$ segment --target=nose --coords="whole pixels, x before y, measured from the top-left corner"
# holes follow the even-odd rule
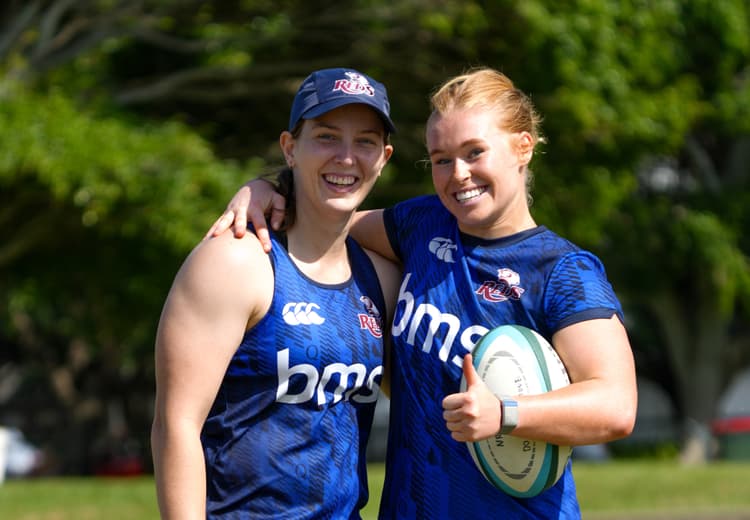
[[[453,163],[453,168],[452,175],[456,181],[464,181],[470,178],[471,174],[469,165],[464,161],[460,159],[456,159]]]
[[[336,163],[341,165],[350,166],[354,164],[355,160],[352,146],[346,143],[342,142],[336,151],[335,159]]]

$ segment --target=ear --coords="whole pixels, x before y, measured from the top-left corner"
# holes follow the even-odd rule
[[[523,131],[518,134],[515,146],[519,161],[524,165],[528,165],[531,161],[533,155],[534,145],[535,144],[533,138],[529,132]]]
[[[291,168],[295,167],[294,154],[294,147],[296,142],[292,134],[288,131],[284,131],[280,134],[279,141],[280,147],[285,158],[287,165]]]
[[[384,147],[383,155],[380,166],[377,170],[376,178],[379,178],[381,176],[383,168],[385,167],[393,153],[393,146],[387,143]]]
[[[389,144],[384,146],[384,166],[386,165],[393,153],[394,149],[392,145]]]

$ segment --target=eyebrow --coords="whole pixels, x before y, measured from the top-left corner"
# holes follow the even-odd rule
[[[334,125],[328,124],[322,121],[313,118],[313,129],[318,128],[325,128],[335,130],[340,130],[340,128]],[[382,130],[376,129],[366,129],[358,131],[358,133],[370,133],[375,134],[382,137],[385,133],[384,129]]]
[[[469,146],[477,144],[483,144],[485,143],[484,139],[478,138],[474,138],[463,141],[459,144],[458,148],[460,149]],[[430,157],[437,154],[445,153],[444,149],[438,148],[434,148],[428,151]]]

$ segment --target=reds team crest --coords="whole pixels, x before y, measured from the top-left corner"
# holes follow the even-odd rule
[[[364,305],[367,314],[359,313],[358,316],[359,322],[361,330],[367,329],[371,335],[377,338],[381,338],[383,334],[382,329],[382,316],[372,300],[367,296],[362,295],[359,299]]]
[[[474,292],[485,300],[491,302],[501,302],[509,300],[520,300],[521,296],[525,291],[520,285],[520,275],[511,269],[507,268],[500,268],[497,272],[497,280],[486,281]]]
[[[333,87],[332,91],[341,91],[347,94],[358,95],[366,95],[372,97],[375,95],[375,91],[366,78],[360,74],[353,72],[344,72],[349,79],[340,79],[336,80]]]

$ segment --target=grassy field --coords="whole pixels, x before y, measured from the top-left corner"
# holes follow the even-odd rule
[[[574,463],[574,472],[584,519],[750,519],[750,463],[718,463],[697,467],[683,467],[676,463],[638,461],[600,464]],[[117,479],[61,478],[54,479],[10,480],[0,487],[0,518],[18,520],[141,520],[158,519],[152,478]],[[383,474],[383,465],[372,464],[370,482],[372,497],[379,497]],[[377,500],[373,499],[363,513],[364,520],[376,518]]]

